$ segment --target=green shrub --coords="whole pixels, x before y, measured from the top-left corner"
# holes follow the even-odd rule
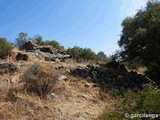
[[[4,38],[0,38],[0,58],[4,58],[9,55],[10,55],[10,53],[13,47],[11,43],[10,43]]]
[[[132,91],[128,91],[128,92],[123,95],[125,96],[117,95],[116,94],[117,99],[115,105],[115,110],[108,114],[103,114],[104,120],[112,119],[115,120],[123,119],[130,120],[132,116],[130,115],[135,114],[158,114],[156,115],[160,114],[160,92],[158,88],[154,88],[152,84],[145,84],[144,86],[144,90],[143,90],[140,92],[136,93]],[[131,116],[125,117],[126,112],[127,113],[129,114],[126,114]],[[141,120],[142,118],[138,117],[140,118],[135,118]]]
[[[25,87],[27,91],[27,92],[31,93],[35,93],[37,95],[41,98],[46,98],[47,96],[47,95],[55,85],[57,83],[59,75],[59,73],[54,70],[52,66],[48,65],[44,65],[34,64],[26,70],[23,74],[21,78],[22,78],[22,79],[25,83]]]
[[[74,48],[68,48],[67,50],[67,54],[71,55],[73,58],[78,59],[79,57],[78,49]]]
[[[42,45],[43,39],[41,35],[37,35],[37,37],[36,35],[34,39],[36,42],[36,44],[41,45]]]
[[[56,48],[62,50],[60,49],[64,49],[64,47],[63,46],[59,46],[61,45],[55,40],[48,41],[47,39],[47,41],[43,41],[42,40],[41,45],[50,45]]]
[[[77,60],[79,63],[82,59],[83,61],[88,60],[86,61],[91,60],[99,60],[106,61],[108,59],[104,53],[103,51],[102,53],[102,51],[97,54],[96,54],[89,48],[82,48],[75,46],[72,48],[68,48],[67,50],[67,54],[71,55],[72,57],[73,58]]]
[[[149,69],[145,72],[146,76],[147,76],[156,82],[159,87],[160,87],[160,81],[159,77],[160,73],[160,64],[151,64],[153,65],[149,65],[151,66],[147,68]]]

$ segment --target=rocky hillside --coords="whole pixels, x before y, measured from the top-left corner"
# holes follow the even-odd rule
[[[84,63],[78,63],[70,58],[70,56],[65,53],[65,50],[61,51],[54,48],[50,46],[39,46],[35,44],[31,41],[28,41],[23,47],[24,51],[13,50],[11,57],[5,60],[0,60],[0,73],[1,77],[0,84],[0,118],[3,120],[11,120],[15,119],[24,120],[35,120],[33,119],[42,120],[97,120],[102,114],[105,108],[106,112],[106,105],[108,111],[114,109],[113,105],[113,101],[109,98],[108,92],[114,90],[118,92],[123,94],[127,89],[131,89],[135,90],[139,89],[143,89],[143,84],[148,83],[153,81],[142,75],[132,71],[128,72],[124,65],[113,61],[106,63],[96,63],[98,64],[88,62]]]

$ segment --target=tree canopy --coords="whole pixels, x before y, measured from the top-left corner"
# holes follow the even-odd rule
[[[12,43],[8,42],[6,38],[0,38],[0,58],[5,58],[8,54],[9,56],[10,52],[12,49],[13,48]]]
[[[106,54],[102,51],[101,51],[97,53],[97,57],[101,58],[103,58],[101,59],[106,58]]]
[[[72,47],[74,48],[68,48],[67,50],[67,54],[71,55],[73,58],[77,59],[78,62],[80,59],[87,60],[107,60],[107,58],[105,54],[103,53],[105,52],[100,51],[102,52],[98,52],[98,54],[94,53],[90,48],[81,48],[77,46]]]
[[[27,40],[27,33],[21,32],[17,35],[19,36],[16,38],[16,44],[19,49],[22,49],[23,44],[26,42],[27,42],[28,38]]]
[[[135,16],[131,17],[127,17],[127,18],[123,20],[122,24],[123,30],[122,28],[122,33],[119,41],[118,42],[118,43],[122,50],[121,55],[122,59],[131,63],[137,63],[135,64],[145,65],[148,69],[150,71],[154,71],[154,67],[159,68],[160,62],[160,2],[156,1],[149,1],[144,9],[140,9]],[[158,74],[160,74],[160,68],[158,72]]]

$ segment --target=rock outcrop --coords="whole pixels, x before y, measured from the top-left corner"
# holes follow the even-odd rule
[[[90,80],[95,83],[96,83],[104,90],[113,89],[113,88],[121,92],[125,91],[127,89],[135,89],[135,88],[139,89],[143,89],[143,84],[145,84],[151,82],[155,83],[154,82],[145,76],[141,74],[136,73],[138,72],[132,72],[134,71],[128,72],[127,70],[123,64],[119,64],[118,62],[113,62],[113,61],[103,65],[102,67],[98,67],[91,65],[87,65],[87,67],[83,67],[79,66],[75,69],[71,71],[71,75],[72,74],[75,76],[82,77]]]
[[[33,50],[37,49],[38,46],[34,40],[31,40],[27,42],[23,45],[22,49],[27,50]]]
[[[34,56],[39,60],[50,61],[54,61],[58,58],[60,61],[64,61],[66,59],[70,57],[71,56],[66,54],[66,50],[59,50],[53,47],[54,46],[48,46],[50,45],[46,46],[39,46],[36,44],[35,43],[33,40],[31,40],[27,42],[23,45],[23,49],[24,49],[32,55]]]

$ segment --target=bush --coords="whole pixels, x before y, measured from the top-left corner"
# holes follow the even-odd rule
[[[27,92],[31,93],[35,93],[37,95],[41,98],[46,98],[47,96],[47,95],[55,85],[57,82],[59,77],[59,73],[53,69],[53,67],[49,65],[42,65],[42,66],[38,64],[34,64],[26,70],[23,74],[22,76],[22,80],[26,81],[25,82],[25,87],[27,90]]]
[[[10,88],[8,91],[6,99],[8,101],[16,102],[18,99],[19,98],[15,95],[19,92],[18,91],[16,88]]]
[[[80,58],[82,58],[86,60],[92,60],[96,59],[96,54],[89,48],[84,48],[81,53],[80,56]]]
[[[145,73],[148,77],[155,81],[160,88],[160,81],[159,77],[160,73],[160,65],[158,64],[152,64]]]
[[[102,51],[97,54],[96,54],[89,48],[82,48],[75,46],[72,48],[68,48],[67,50],[67,54],[71,55],[71,57],[75,59],[79,62],[79,61],[84,60],[84,61],[87,60],[87,61],[90,60],[97,60],[106,61],[108,59],[104,53],[103,51],[102,53]]]
[[[160,92],[158,88],[154,88],[152,84],[147,84],[145,85],[144,86],[144,90],[138,93],[136,93],[132,91],[128,91],[123,97],[119,95],[116,97],[118,98],[116,103],[115,104],[115,110],[113,111],[109,114],[104,114],[104,120],[107,119],[118,119],[116,120],[123,119],[128,119],[130,120],[132,116],[125,117],[125,114],[128,113],[128,115],[135,114],[160,114]],[[141,120],[142,118],[138,117],[140,118],[136,118]]]
[[[43,39],[41,35],[37,35],[37,37],[36,35],[34,39],[36,42],[36,44],[41,45],[42,45]]]
[[[67,54],[71,55],[73,58],[78,59],[79,57],[78,49],[74,48],[68,48],[67,50]]]
[[[4,58],[9,55],[10,55],[10,53],[12,49],[13,48],[11,43],[10,43],[4,38],[0,38],[0,58]]]
[[[50,45],[56,48],[57,49],[63,50],[65,48],[63,46],[59,46],[61,45],[56,41],[54,40],[50,41],[46,40],[48,41],[43,41],[42,40],[41,45]]]

